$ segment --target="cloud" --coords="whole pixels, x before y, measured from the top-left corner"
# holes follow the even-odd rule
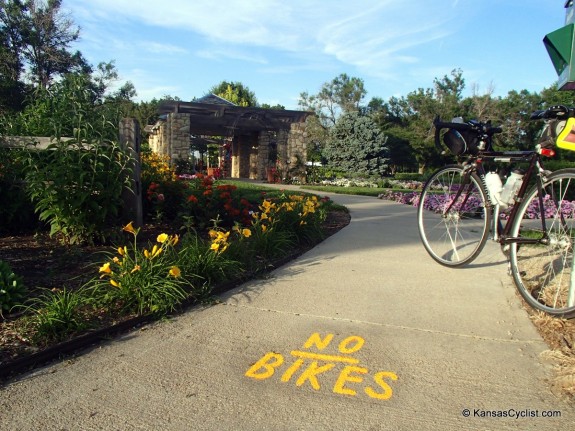
[[[172,55],[173,54],[187,54],[189,51],[176,45],[166,44],[150,41],[140,42],[140,47],[145,50],[151,53],[159,53]]]
[[[98,15],[98,19],[141,22],[151,26],[182,30],[201,36],[210,44],[226,46],[260,46],[294,53],[311,51],[334,58],[343,63],[364,68],[375,67],[382,70],[392,68],[394,62],[415,61],[415,56],[404,53],[413,48],[447,36],[446,23],[452,17],[450,11],[454,9],[453,0],[415,0],[407,3],[403,0],[381,0],[375,4],[369,0],[333,0],[328,3],[303,0],[292,0],[288,2],[276,0],[224,0],[217,2],[210,0],[171,0],[169,5],[160,5],[154,0],[91,0],[90,6],[82,5],[84,17],[88,6]],[[255,61],[249,56],[243,56],[248,61]],[[206,58],[206,51],[199,50],[201,54]]]
[[[329,80],[341,72],[370,79],[403,85],[406,76],[419,74],[417,69],[440,63],[442,58],[430,58],[432,48],[439,55],[438,48],[473,17],[473,3],[468,0],[413,0],[409,2],[402,0],[354,0],[331,0],[327,2],[311,2],[307,0],[192,0],[171,0],[168,5],[149,0],[90,0],[90,2],[71,2],[66,4],[74,16],[82,20],[84,46],[90,46],[90,58],[105,56],[124,60],[123,67],[136,67],[136,61],[154,61],[140,58],[143,51],[154,54],[155,60],[180,61],[188,67],[195,61],[208,71],[211,62],[224,62],[229,59],[246,63],[246,71],[252,66],[252,73],[296,75],[301,79],[309,78]]]
[[[196,51],[196,55],[201,58],[212,60],[221,60],[228,59],[245,61],[247,62],[261,64],[267,64],[268,62],[264,56],[258,55],[245,50],[229,47],[231,48],[213,48],[203,49]]]

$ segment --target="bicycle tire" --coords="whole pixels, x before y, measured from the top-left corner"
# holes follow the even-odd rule
[[[469,189],[460,195],[457,202],[455,202],[448,214],[444,214],[454,197],[457,189],[462,184],[464,172],[463,167],[459,165],[448,165],[435,172],[424,185],[419,201],[417,214],[419,234],[425,248],[431,257],[437,262],[448,267],[460,267],[473,261],[482,250],[487,240],[491,219],[491,212],[486,204],[488,198],[482,181],[477,173],[473,172],[470,176]]]
[[[540,208],[537,186],[531,188],[521,203],[510,232],[511,238],[544,238],[540,216],[544,210],[548,240],[535,243],[510,243],[510,269],[516,286],[520,294],[531,307],[557,317],[575,318],[575,263],[573,253],[575,242],[575,169],[564,169],[548,175],[543,184],[543,209]]]

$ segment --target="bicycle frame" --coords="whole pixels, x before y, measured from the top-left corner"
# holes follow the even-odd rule
[[[530,163],[524,175],[522,184],[517,193],[516,202],[511,209],[507,222],[503,227],[499,215],[499,204],[494,205],[489,198],[486,203],[488,211],[492,211],[493,217],[493,226],[491,227],[493,234],[493,240],[500,243],[502,246],[514,243],[524,244],[545,243],[548,239],[545,216],[542,213],[541,222],[543,235],[540,239],[526,238],[518,238],[510,237],[509,233],[511,229],[512,223],[515,218],[520,204],[527,191],[531,178],[535,178],[536,183],[538,190],[538,196],[540,207],[543,208],[543,198],[542,187],[545,171],[541,164],[541,157],[539,153],[535,151],[509,151],[505,152],[489,151],[484,151],[475,156],[469,156],[467,160],[463,163],[465,170],[465,176],[463,180],[463,186],[457,191],[453,202],[445,211],[446,215],[451,209],[451,208],[465,190],[467,184],[471,183],[470,178],[471,172],[477,172],[482,181],[482,186],[490,199],[492,192],[486,187],[485,180],[485,170],[483,166],[483,161],[503,162],[508,164],[513,163]],[[467,199],[467,196],[463,200],[463,206]]]

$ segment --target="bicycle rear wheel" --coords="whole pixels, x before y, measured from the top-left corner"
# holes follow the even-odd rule
[[[540,240],[529,243],[511,243],[510,252],[511,271],[518,291],[530,306],[554,316],[570,318],[575,317],[575,264],[573,253],[575,241],[575,169],[565,169],[549,175],[543,185],[543,207],[541,207],[537,187],[533,187],[526,195],[519,209],[511,230],[512,237]],[[541,219],[542,212],[545,216],[546,234],[543,230]]]
[[[422,191],[418,207],[418,226],[421,239],[425,248],[432,258],[441,264],[450,267],[458,267],[473,261],[482,250],[487,239],[491,218],[491,213],[486,206],[487,196],[479,177],[475,172],[465,178],[463,167],[456,165],[449,165],[436,172],[425,184]],[[463,187],[462,193],[457,197],[456,192]]]

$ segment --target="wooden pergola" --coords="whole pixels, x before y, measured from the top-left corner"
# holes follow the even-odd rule
[[[313,113],[304,111],[269,109],[238,106],[214,95],[210,95],[193,102],[169,101],[161,103],[159,107],[160,116],[170,113],[188,114],[190,118],[190,133],[198,135],[225,136],[231,136],[269,131],[289,130],[292,123],[302,122]]]
[[[192,102],[174,101],[164,101],[159,107],[160,121],[153,126],[148,126],[147,130],[156,137],[156,147],[173,160],[184,157],[189,153],[190,143],[194,140],[215,137],[231,143],[227,153],[226,164],[229,168],[228,176],[239,178],[265,179],[267,169],[278,164],[272,155],[277,154],[277,159],[285,164],[286,169],[293,167],[296,160],[305,162],[305,149],[303,123],[312,112],[239,106],[217,96],[211,94]]]

